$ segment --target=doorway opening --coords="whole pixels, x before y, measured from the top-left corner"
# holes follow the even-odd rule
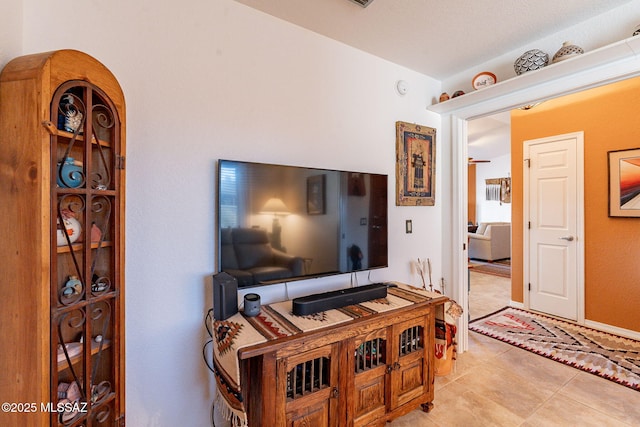
[[[588,52],[569,61],[556,64],[518,78],[509,79],[495,85],[446,102],[435,104],[426,109],[441,116],[441,140],[450,141],[451,150],[448,154],[452,166],[451,193],[451,203],[450,216],[446,216],[443,230],[450,238],[442,248],[451,255],[450,259],[445,259],[444,270],[449,271],[453,285],[452,295],[463,308],[468,308],[468,254],[466,249],[468,240],[467,223],[467,196],[465,191],[454,192],[456,188],[462,189],[466,188],[468,159],[467,134],[468,122],[492,114],[542,102],[550,99],[638,76],[640,72],[637,45],[640,39],[629,38],[598,49],[594,53]],[[462,353],[467,350],[469,337],[467,316],[462,316],[459,320],[458,352]],[[522,271],[518,271],[514,278],[521,277]],[[520,298],[520,294],[512,293],[516,297]]]
[[[467,139],[468,147],[468,180],[467,185],[468,207],[467,211],[468,241],[469,320],[473,320],[492,313],[511,304],[511,211],[510,188],[511,164],[510,111],[500,113],[468,121]]]

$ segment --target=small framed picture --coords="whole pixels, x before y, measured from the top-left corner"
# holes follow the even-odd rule
[[[609,217],[640,217],[640,148],[635,149],[621,150],[608,152],[609,162]]]
[[[311,176],[307,178],[307,211],[308,215],[322,215],[326,213],[325,202],[325,183],[326,177],[323,173],[322,175]]]

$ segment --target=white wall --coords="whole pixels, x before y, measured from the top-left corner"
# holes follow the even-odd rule
[[[511,222],[511,203],[503,203],[493,200],[490,201],[486,200],[486,188],[485,179],[511,177],[511,159],[510,154],[505,155],[489,159],[491,163],[480,163],[476,164],[476,222]]]
[[[395,121],[401,120],[438,128],[439,117],[425,110],[428,100],[440,94],[439,82],[263,14],[230,0],[174,2],[112,0],[108,2],[92,0],[74,3],[72,8],[60,3],[24,0],[23,54],[71,47],[87,52],[104,63],[120,80],[127,102],[126,366],[127,378],[127,424],[133,426],[208,426],[214,380],[202,361],[201,348],[207,337],[203,324],[204,315],[212,303],[210,275],[214,272],[214,183],[216,159],[225,158],[375,172],[389,174],[389,232],[390,268],[371,273],[372,281],[391,279],[419,284],[419,278],[409,270],[410,259],[431,257],[435,279],[441,274],[441,216],[439,207],[395,207]],[[335,288],[348,285],[349,275],[292,284],[288,288],[291,297],[327,286]],[[282,285],[259,289],[265,301],[284,298]],[[401,78],[409,82],[410,92],[402,98],[395,91],[395,82]],[[19,41],[1,39],[2,46],[20,51]],[[405,234],[405,219],[413,219],[413,234]],[[359,283],[366,282],[366,273],[360,273]]]
[[[15,57],[20,55],[22,51],[22,37],[23,25],[22,0],[2,0],[2,8],[0,14],[0,70],[4,67],[8,61]]]

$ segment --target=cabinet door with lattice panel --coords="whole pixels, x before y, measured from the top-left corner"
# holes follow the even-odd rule
[[[353,380],[348,381],[348,390],[347,395],[351,397],[347,403],[349,418],[347,425],[356,427],[365,426],[384,425],[387,408],[386,390],[389,386],[388,372],[391,370],[387,363],[389,359],[387,342],[388,328],[383,328],[364,335],[351,339],[348,344],[347,365],[352,370]]]
[[[85,81],[68,81],[58,87],[53,95],[49,128],[51,135],[51,313],[52,373],[51,377],[52,403],[62,410],[52,415],[52,425],[114,426],[121,397],[117,391],[122,355],[119,349],[119,331],[121,284],[120,234],[121,184],[119,172],[123,162],[120,149],[120,119],[113,104],[107,95],[97,87]]]
[[[390,379],[391,383],[390,394],[390,410],[393,410],[415,399],[426,400],[430,394],[431,388],[429,370],[432,366],[433,344],[429,337],[431,317],[427,315],[393,325],[392,340],[392,349],[390,353]]]
[[[342,425],[339,421],[338,404],[340,393],[338,386],[339,350],[338,343],[317,348],[303,353],[282,358],[277,360],[277,408],[284,408],[284,411],[277,410],[277,417],[284,416],[284,419],[277,419],[275,425],[288,427],[307,426],[325,427]]]

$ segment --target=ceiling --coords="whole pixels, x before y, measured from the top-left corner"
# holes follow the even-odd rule
[[[442,80],[509,52],[626,3],[631,0],[424,0],[374,0],[365,8],[349,0],[235,0],[240,3],[431,77]],[[468,127],[469,156],[478,159],[490,159],[510,152],[510,114],[507,112],[471,121]]]
[[[266,13],[439,80],[449,77],[585,20],[630,1],[626,0],[433,0],[374,0],[365,8],[349,0],[235,0],[241,3]]]
[[[510,112],[507,111],[490,116],[468,121],[467,137],[468,143],[468,155],[476,160],[481,160],[492,159],[499,156],[509,154],[511,150],[510,143]]]

